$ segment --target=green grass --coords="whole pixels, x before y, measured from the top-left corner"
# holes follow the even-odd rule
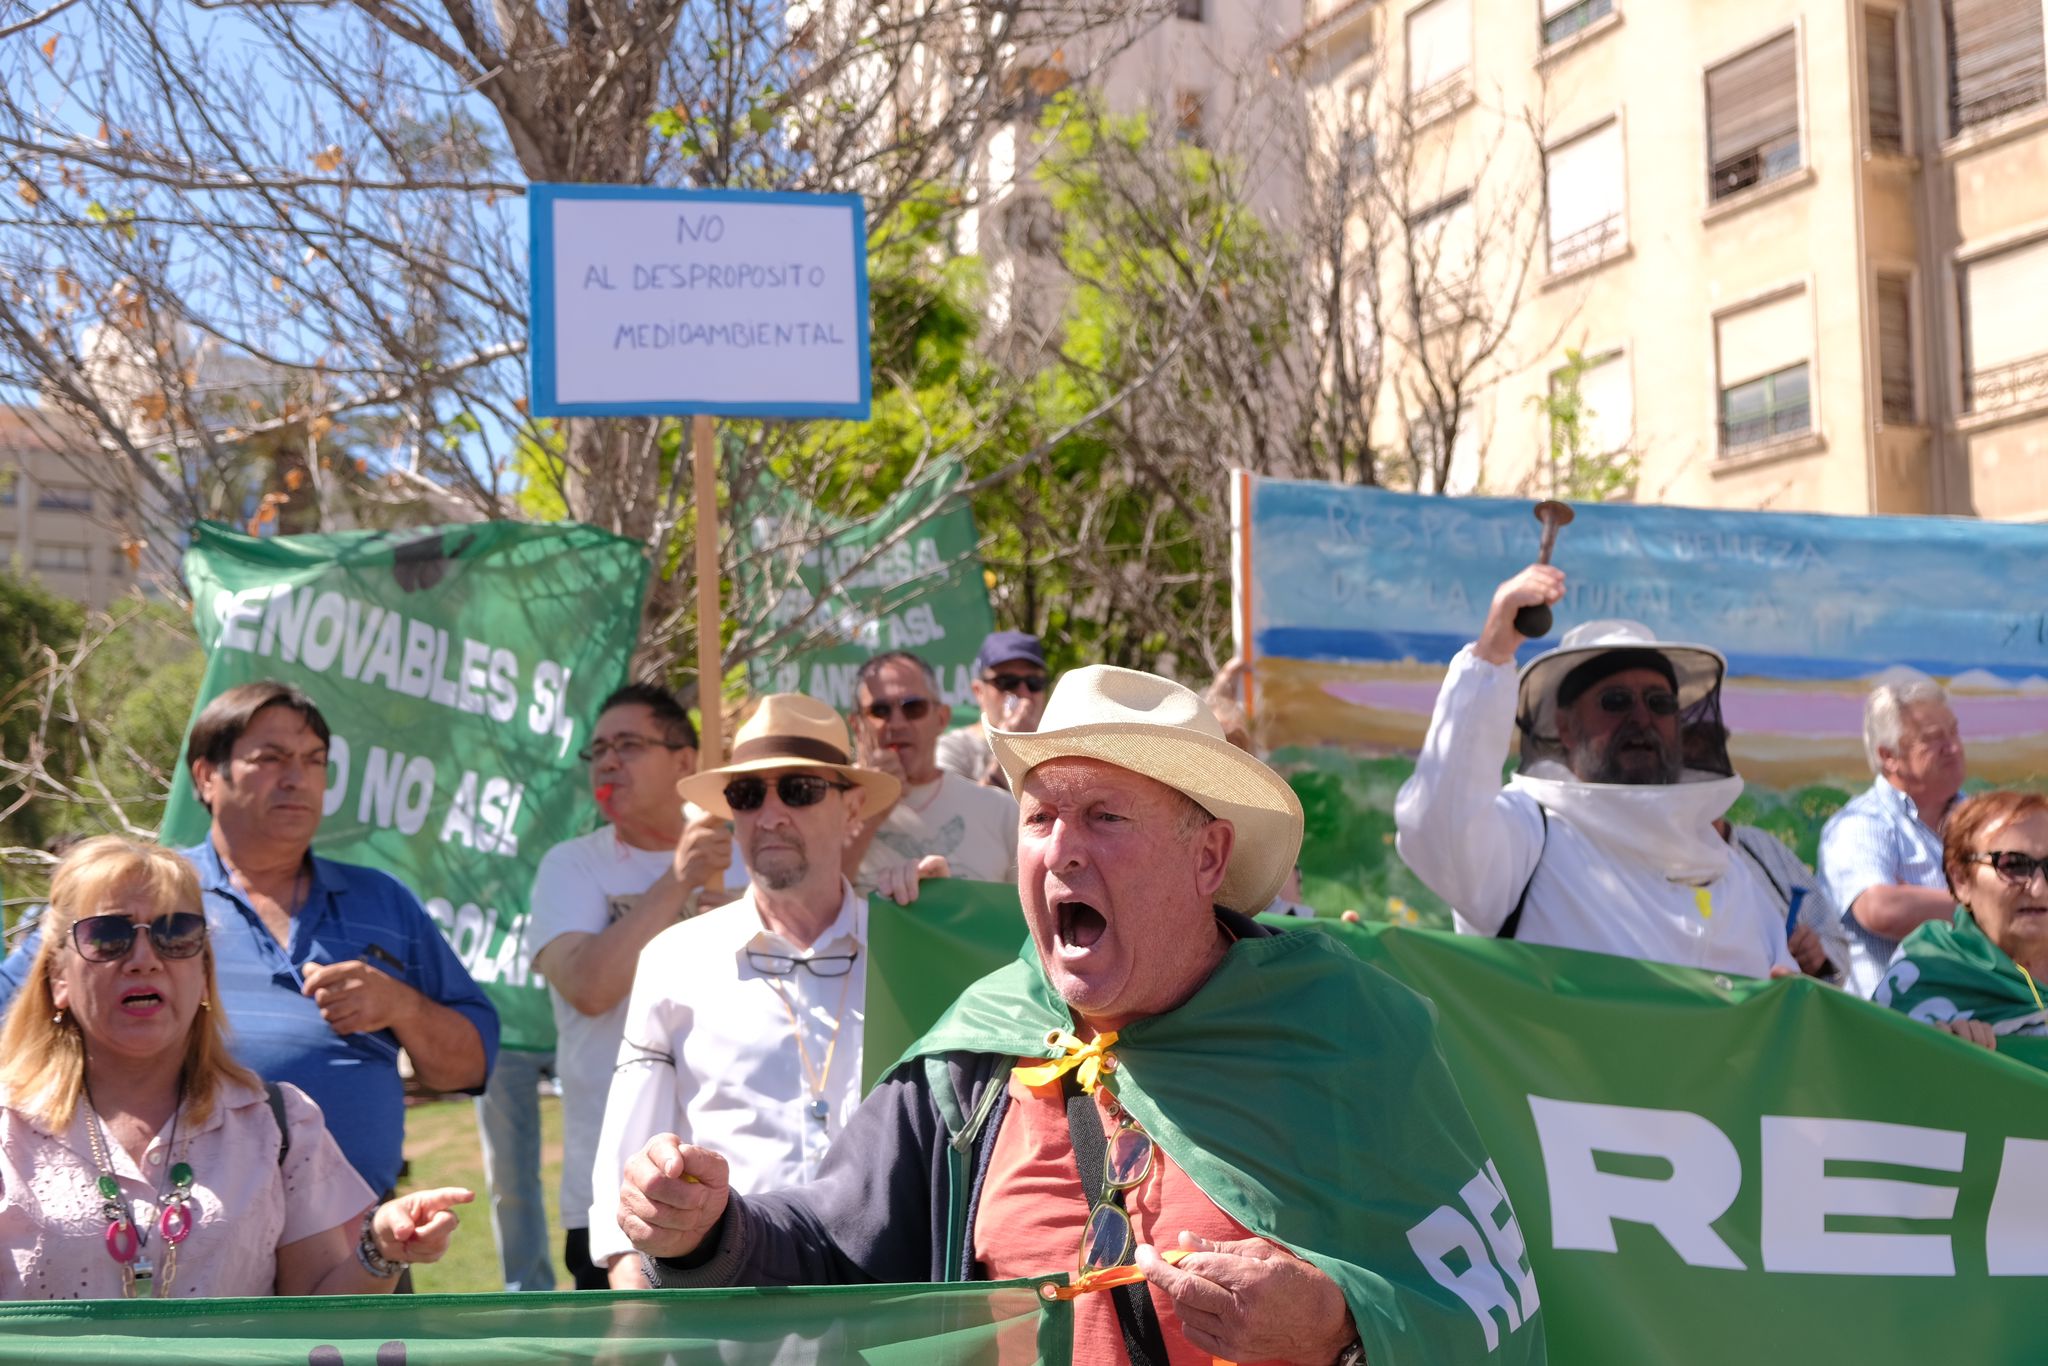
[[[405,1153],[410,1169],[402,1188],[413,1189],[449,1185],[464,1186],[476,1192],[476,1202],[458,1209],[462,1221],[448,1252],[440,1262],[414,1270],[415,1290],[422,1293],[502,1291],[503,1280],[491,1226],[474,1102],[463,1098],[416,1103],[407,1107]],[[561,1257],[562,1231],[557,1204],[562,1157],[562,1117],[560,1100],[544,1094],[541,1100],[543,1137],[541,1177],[548,1215],[549,1251],[558,1289],[567,1290],[572,1284]]]

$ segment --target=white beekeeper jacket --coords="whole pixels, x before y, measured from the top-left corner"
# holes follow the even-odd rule
[[[1747,861],[1731,852],[1711,826],[1741,792],[1740,778],[1713,778],[1667,785],[1630,787],[1524,774],[1501,787],[1501,765],[1514,735],[1518,684],[1515,667],[1484,662],[1467,646],[1449,666],[1417,765],[1396,799],[1397,850],[1421,880],[1456,910],[1459,932],[1495,936],[1520,901],[1523,909],[1515,937],[1524,942],[1594,951],[1760,978],[1777,965],[1797,971],[1771,891]]]

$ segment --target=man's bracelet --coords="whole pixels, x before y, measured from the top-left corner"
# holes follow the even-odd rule
[[[699,915],[705,890],[702,886],[692,889],[686,896],[677,916],[678,921],[684,921]]]
[[[374,1230],[374,1217],[379,1206],[374,1206],[365,1213],[356,1250],[356,1258],[364,1270],[374,1278],[387,1279],[398,1276],[404,1269],[405,1263],[384,1258],[379,1251]]]

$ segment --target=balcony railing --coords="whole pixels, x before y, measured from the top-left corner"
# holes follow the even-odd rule
[[[1623,215],[1617,212],[1550,244],[1550,271],[1557,273],[1600,260],[1620,249],[1623,235]]]
[[[1972,413],[1993,411],[2048,399],[2048,351],[2027,358],[1980,370],[1973,370],[1968,377],[1967,408]]]
[[[1798,401],[1752,416],[1723,421],[1721,425],[1721,447],[1723,454],[1733,454],[1806,433],[1811,429],[1810,401]]]

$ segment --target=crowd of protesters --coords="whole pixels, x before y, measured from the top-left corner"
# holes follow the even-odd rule
[[[933,665],[908,651],[875,655],[860,668],[849,714],[795,693],[758,698],[725,754],[705,755],[687,710],[663,687],[629,683],[597,706],[580,753],[602,825],[549,847],[533,883],[527,948],[554,1004],[555,1052],[499,1054],[497,1016],[411,892],[388,875],[315,856],[330,733],[314,699],[281,682],[231,688],[201,710],[185,758],[212,823],[207,839],[177,854],[124,837],[89,840],[64,855],[43,916],[0,968],[8,1008],[0,1068],[0,1298],[333,1293],[408,1287],[405,1267],[445,1249],[467,1190],[397,1193],[405,1119],[401,1053],[421,1088],[475,1094],[506,1287],[553,1288],[539,1173],[538,1088],[551,1073],[563,1095],[562,1250],[577,1289],[1079,1274],[1110,1292],[1080,1305],[1076,1340],[1106,1359],[1354,1361],[1391,1355],[1398,1329],[1450,1332],[1447,1306],[1361,1259],[1401,1216],[1352,1191],[1308,1219],[1212,1193],[1273,1187],[1275,1160],[1190,1104],[1159,1071],[1107,1088],[1102,1074],[1144,1053],[1131,1028],[1196,1030],[1221,991],[1343,994],[1383,1032],[1296,1069],[1275,1056],[1261,1081],[1273,1113],[1329,1106],[1304,1092],[1337,1066],[1372,1084],[1382,1049],[1432,1055],[1428,1020],[1339,950],[1305,961],[1258,914],[1300,916],[1301,803],[1254,751],[1231,664],[1205,697],[1153,675],[1089,665],[1056,680],[1037,637],[1004,630],[983,643],[970,683],[981,720],[956,730]],[[1922,675],[1891,677],[1867,695],[1864,736],[1874,781],[1826,824],[1814,869],[1768,832],[1727,818],[1742,788],[1721,706],[1727,660],[1712,644],[1664,640],[1631,620],[1583,622],[1525,663],[1516,613],[1563,598],[1563,572],[1535,564],[1499,586],[1478,636],[1451,661],[1414,770],[1394,804],[1399,856],[1454,912],[1458,931],[1757,977],[1807,974],[1981,1045],[2048,1030],[2048,795],[1964,795],[1964,746],[1943,689]],[[860,1093],[871,893],[909,904],[941,877],[1016,885],[1036,953],[975,988],[869,1096]],[[1401,1101],[1430,1116],[1358,1160],[1438,1171],[1465,1200],[1491,1166],[1448,1077],[1407,1067]],[[1537,1322],[1533,1279],[1509,1318]],[[1539,1328],[1518,1359],[1542,1360]]]

